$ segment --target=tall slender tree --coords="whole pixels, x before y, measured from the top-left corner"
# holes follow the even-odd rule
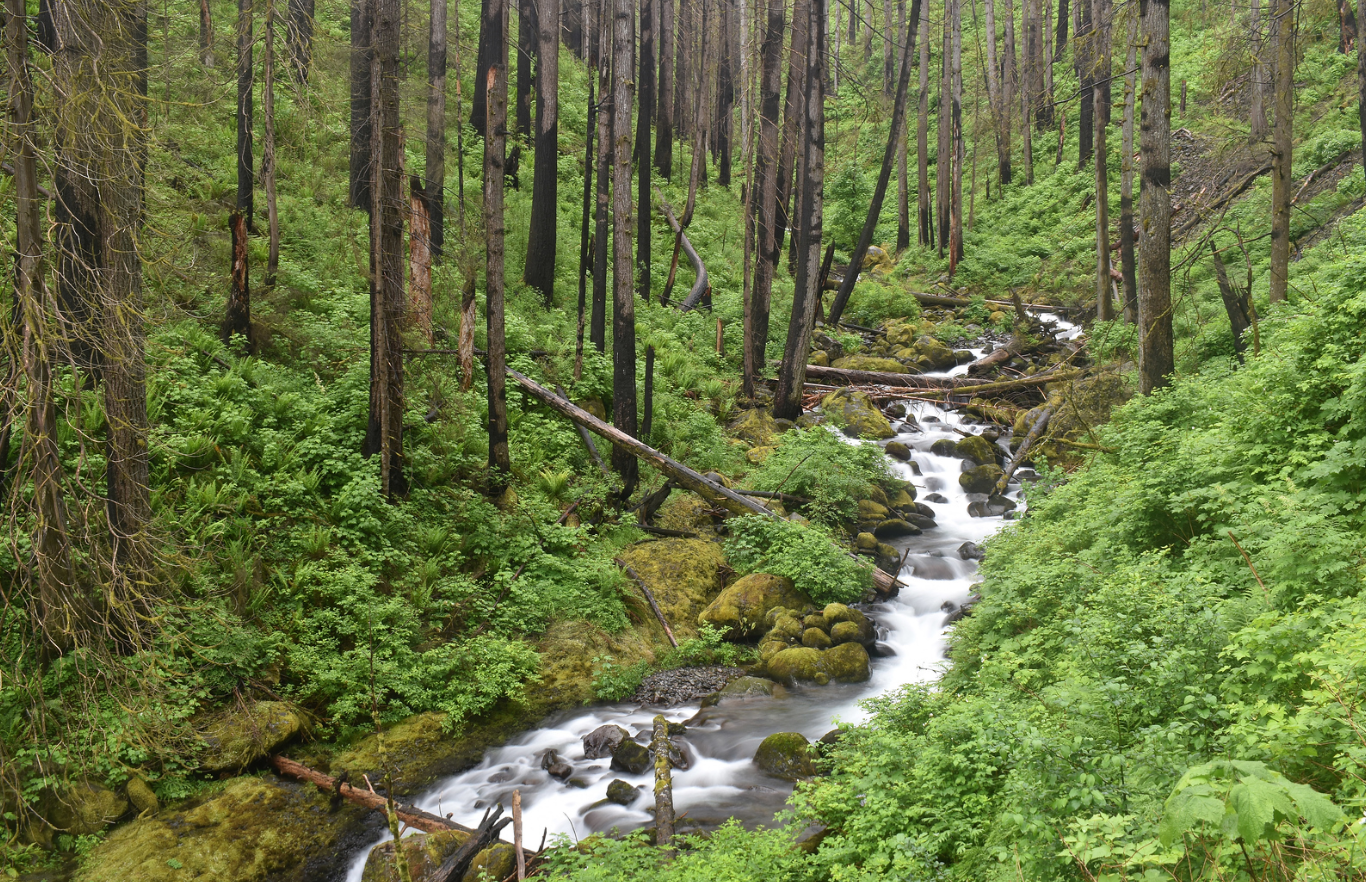
[[[537,18],[538,0],[516,0],[517,27],[515,125],[516,140],[512,143],[508,164],[510,175],[515,181],[522,140],[534,141],[534,134],[532,130],[531,113],[534,77],[532,71],[533,65],[536,61],[538,24]]]
[[[760,119],[753,191],[756,195],[757,219],[755,228],[756,256],[754,279],[745,308],[743,366],[744,395],[754,398],[757,383],[765,370],[772,283],[778,255],[775,226],[777,214],[777,159],[778,155],[781,72],[785,3],[781,0],[768,0],[761,54],[762,58],[759,107]]]
[[[963,256],[962,172],[965,156],[962,114],[962,36],[961,0],[948,0],[948,15],[951,31],[950,81],[951,175],[949,199],[949,273],[951,278]]]
[[[1272,157],[1272,176],[1273,182],[1269,297],[1274,304],[1287,298],[1290,245],[1289,236],[1292,181],[1293,139],[1295,39],[1294,0],[1273,0],[1272,11],[1275,46],[1274,99],[1275,106]]]
[[[1037,65],[1037,41],[1030,41],[1034,33],[1033,18],[1036,13],[1038,0],[1022,0],[1021,29],[1021,59],[1018,69],[1018,79],[1021,119],[1022,151],[1026,185],[1032,185],[1034,160],[1032,144],[1033,114],[1035,103],[1035,73]]]
[[[928,179],[928,129],[930,42],[928,3],[922,3],[920,21],[921,33],[918,66],[919,103],[918,108],[917,133],[919,245],[933,247],[935,243],[934,225]]]
[[[985,0],[986,56],[988,101],[993,123],[998,159],[998,183],[1003,187],[1009,184],[1011,179],[1011,135],[1009,106],[1002,103],[1002,92],[997,63],[997,40],[995,10],[995,0]]]
[[[481,39],[492,50],[480,70],[478,81],[485,94],[485,122],[487,130],[483,163],[486,270],[487,396],[489,454],[489,492],[499,496],[507,486],[511,467],[506,396],[506,356],[504,302],[505,286],[505,265],[504,176],[505,172],[508,87],[508,0],[485,0]]]
[[[613,157],[612,175],[613,211],[613,425],[633,437],[637,434],[636,353],[632,254],[631,179],[631,110],[634,100],[635,86],[632,65],[632,37],[633,3],[629,0],[613,0],[613,128],[612,135]],[[613,467],[622,480],[621,499],[629,498],[637,483],[638,463],[630,451],[614,446],[612,454]]]
[[[200,25],[199,30],[199,56],[201,64],[206,68],[214,68],[216,63],[213,48],[213,30],[210,0],[199,0]]]
[[[823,224],[825,58],[827,45],[826,30],[829,18],[827,0],[805,0],[808,16],[801,185],[800,214],[797,227],[798,259],[794,283],[794,298],[784,353],[774,397],[773,414],[775,418],[796,419],[802,412],[801,402],[805,384],[807,352],[819,295],[821,243]]]
[[[656,139],[654,151],[655,166],[661,176],[667,180],[672,180],[675,101],[674,71],[675,67],[675,41],[674,0],[658,0],[660,27],[658,47],[659,51],[659,65]]]
[[[785,88],[783,124],[776,171],[775,253],[781,254],[792,214],[789,209],[793,192],[793,183],[804,103],[804,81],[806,66],[807,29],[809,14],[805,7],[806,0],[793,0],[791,38],[787,59],[787,79]]]
[[[1103,109],[1108,98],[1102,82],[1108,82],[1111,66],[1109,45],[1108,10],[1106,0],[1092,0],[1093,6],[1092,16],[1095,40],[1093,55],[1096,66],[1093,81],[1093,96],[1095,127],[1094,148],[1095,152],[1094,169],[1096,212],[1096,235],[1097,275],[1096,280],[1097,318],[1105,322],[1113,319],[1109,223],[1107,123],[1108,112]]]
[[[431,0],[428,36],[426,120],[425,153],[423,194],[426,200],[431,255],[434,262],[440,262],[444,252],[444,196],[446,137],[446,88],[448,44],[447,21],[447,0]]]
[[[1252,59],[1249,89],[1249,109],[1250,117],[1249,142],[1258,143],[1267,139],[1270,134],[1266,111],[1266,99],[1269,86],[1269,72],[1271,68],[1267,63],[1266,52],[1266,42],[1263,36],[1263,23],[1261,11],[1261,0],[1250,0],[1249,31],[1249,43]]]
[[[254,80],[253,47],[253,0],[238,0],[237,37],[237,178],[236,209],[244,214],[249,228],[254,228],[253,212],[254,202],[254,168],[252,142],[253,132],[253,86]]]
[[[535,5],[537,35],[535,164],[530,225],[523,279],[529,286],[541,291],[546,308],[552,307],[556,257],[556,226],[558,202],[558,111],[560,0],[522,0]]]
[[[611,82],[613,58],[612,33],[612,0],[599,0],[598,12],[600,53],[598,67],[599,107],[597,115],[597,180],[595,196],[595,228],[592,301],[590,313],[590,341],[600,353],[605,352],[605,336],[609,242],[609,209],[612,158],[613,108],[611,93]]]
[[[736,0],[720,0],[720,13],[718,17],[719,39],[719,60],[717,78],[715,136],[717,140],[717,182],[724,187],[730,187],[732,168],[732,133],[735,97],[733,59],[730,45],[734,26]]]
[[[908,162],[909,114],[899,138],[897,153],[898,191],[897,196],[898,216],[895,248],[898,255],[910,245],[910,215]],[[897,33],[905,33],[907,24],[905,0],[897,0],[898,20]],[[912,44],[902,48],[902,52],[898,59],[908,58],[915,48]]]
[[[940,43],[941,47],[938,108],[937,113],[938,140],[936,154],[935,176],[936,222],[939,230],[938,253],[942,259],[949,244],[951,204],[950,186],[952,174],[953,131],[951,118],[952,76],[952,28],[950,19],[949,0],[945,0],[945,13],[943,17]]]
[[[373,0],[350,0],[350,51],[349,60],[350,82],[350,137],[348,202],[351,207],[369,211],[372,201],[369,189],[371,177],[370,164],[372,132],[371,109],[371,70],[373,49],[371,45],[374,11]]]
[[[1140,214],[1143,233],[1139,242],[1138,267],[1139,355],[1140,389],[1144,395],[1168,384],[1174,367],[1174,359],[1170,283],[1170,226],[1171,222],[1170,167],[1170,35],[1169,0],[1139,0],[1143,45],[1142,53],[1141,160]]]
[[[1357,62],[1357,68],[1359,99],[1358,108],[1359,124],[1362,136],[1362,155],[1363,167],[1366,167],[1366,39],[1362,39],[1363,35],[1359,29],[1357,44],[1358,57]],[[1366,0],[1357,0],[1357,20],[1361,29],[1366,29]]]
[[[640,47],[638,63],[638,107],[636,117],[636,135],[635,152],[637,167],[637,231],[636,235],[638,286],[641,297],[648,303],[651,295],[651,195],[652,149],[651,130],[656,102],[656,73],[654,9],[653,0],[642,0],[640,7]]]
[[[1138,17],[1135,10],[1128,13],[1128,33],[1126,43],[1125,82],[1121,156],[1120,232],[1121,270],[1123,281],[1124,309],[1126,322],[1137,323],[1137,297],[1133,203],[1135,106],[1137,99],[1135,66],[1138,40]]]
[[[280,230],[276,186],[276,151],[274,95],[275,91],[275,60],[274,37],[276,0],[264,0],[266,5],[263,53],[263,145],[261,169],[261,178],[267,201],[268,255],[264,286],[269,290],[275,286],[279,266],[280,244]]]
[[[297,83],[307,83],[312,60],[312,46],[314,27],[315,0],[288,0],[288,18],[286,35],[291,73]]]

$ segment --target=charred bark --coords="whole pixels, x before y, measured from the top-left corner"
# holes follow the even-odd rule
[[[558,203],[558,108],[560,0],[522,0],[523,4],[535,2],[537,27],[536,116],[535,165],[530,226],[523,279],[529,286],[541,291],[546,308],[552,307],[556,258],[556,218]]]
[[[1139,365],[1141,390],[1144,395],[1169,383],[1174,364],[1172,320],[1170,292],[1170,227],[1171,223],[1170,170],[1170,77],[1169,0],[1139,0],[1144,43],[1142,53],[1141,168],[1140,211],[1143,234],[1140,238],[1138,260],[1139,292]]]

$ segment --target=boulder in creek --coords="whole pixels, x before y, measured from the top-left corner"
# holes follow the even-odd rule
[[[762,678],[745,676],[734,680],[721,690],[720,694],[729,697],[751,696],[756,695],[773,696],[775,684],[770,680]]]
[[[909,461],[911,457],[911,452],[909,447],[905,444],[899,441],[890,441],[884,449],[887,455],[895,459],[903,461]]]
[[[420,833],[402,838],[403,850],[407,860],[413,882],[425,882],[441,864],[467,840],[469,834],[455,830],[433,833]],[[399,882],[400,877],[396,868],[394,842],[390,841],[375,846],[370,850],[361,877],[361,882]]]
[[[930,449],[931,454],[946,457],[957,457],[957,442],[950,438],[942,438],[933,442]]]
[[[967,509],[971,517],[999,517],[1014,511],[1017,507],[1015,502],[999,494],[992,494],[988,499],[970,502]]]
[[[878,542],[876,546],[874,560],[879,569],[889,573],[899,572],[902,556],[892,545],[883,542]]]
[[[200,759],[200,768],[207,772],[239,771],[271,754],[298,734],[304,727],[304,719],[300,712],[287,703],[274,701],[260,701],[241,707],[231,707],[210,717],[199,729],[204,751]]]
[[[651,758],[649,750],[633,740],[628,739],[621,742],[612,754],[611,769],[635,775],[644,773],[651,763]]]
[[[800,682],[812,682],[822,686],[830,681],[830,673],[822,652],[809,647],[795,647],[786,649],[776,654],[768,663],[766,667],[767,673],[776,681],[790,685]]]
[[[861,532],[857,534],[855,541],[855,546],[857,550],[871,552],[876,550],[878,543],[877,539],[872,532]]]
[[[810,601],[806,595],[796,590],[791,579],[763,573],[757,573],[743,577],[724,589],[697,617],[698,624],[708,624],[723,631],[729,639],[747,639],[761,633],[766,614],[775,607],[793,608],[810,606]]]
[[[497,841],[477,854],[460,882],[478,882],[482,880],[502,880],[514,875],[516,868],[516,850],[512,844]]]
[[[872,621],[862,612],[844,605],[832,603],[827,606],[824,612],[825,619],[831,624],[830,633],[832,641],[837,644],[847,642],[851,639],[866,645],[872,644],[876,638],[876,629]],[[837,637],[837,630],[841,637]]]
[[[839,622],[832,627],[830,634],[830,641],[835,645],[851,642],[861,642],[861,631],[860,626],[852,622]]]
[[[607,724],[596,729],[581,738],[586,758],[595,759],[611,756],[616,749],[621,743],[629,738],[629,733],[623,727],[612,724]]]
[[[925,515],[917,511],[906,513],[904,517],[905,521],[917,528],[917,533],[929,529],[936,529],[938,525],[934,517]]]
[[[870,665],[868,652],[860,642],[848,642],[833,647],[824,653],[824,661],[828,667],[831,677],[840,682],[863,682],[870,678]]]
[[[802,642],[803,646],[815,649],[822,650],[829,649],[832,645],[831,638],[825,631],[814,627],[806,629],[803,633],[802,638]]]
[[[787,640],[775,639],[766,639],[760,642],[758,649],[759,661],[761,667],[766,667],[772,659],[779,653],[789,648],[789,643]],[[790,638],[793,640],[799,639],[797,638]]]
[[[916,365],[923,371],[946,371],[956,366],[958,361],[952,349],[938,340],[928,335],[922,335],[914,343]]]
[[[639,795],[639,791],[628,783],[620,779],[614,779],[608,785],[606,791],[606,797],[609,802],[624,806],[630,806]]]
[[[139,814],[154,814],[160,810],[159,800],[151,788],[143,778],[135,776],[126,783],[124,790],[127,797]]]
[[[822,613],[814,613],[805,617],[802,621],[803,630],[815,628],[824,631],[828,631],[830,626],[829,623]]]
[[[959,440],[955,446],[955,454],[961,458],[973,461],[979,465],[996,463],[1000,452],[996,446],[979,435],[972,435]]]
[[[928,502],[938,504],[946,504],[950,501],[940,493],[931,493],[925,497],[925,502]]]
[[[858,500],[858,523],[874,526],[890,516],[890,512],[886,504],[870,499]]]
[[[821,406],[823,411],[834,422],[840,425],[846,435],[857,438],[886,439],[895,435],[890,423],[867,393],[848,389],[841,389],[824,396]]]
[[[909,368],[894,358],[855,354],[836,359],[832,362],[831,366],[838,369],[906,374],[911,372]]]
[[[541,768],[554,778],[563,782],[570,778],[573,774],[573,766],[562,759],[554,749],[548,749],[543,755],[541,761]]]
[[[874,529],[874,536],[879,539],[891,539],[900,537],[920,535],[923,530],[918,526],[914,525],[906,520],[893,518],[882,522]]]
[[[962,473],[959,477],[959,483],[966,492],[986,494],[991,493],[998,481],[1004,473],[996,464],[983,464],[970,469]]]
[[[971,560],[980,561],[984,559],[984,553],[980,547],[974,542],[968,541],[959,546],[958,551],[959,557],[964,560]]]
[[[28,839],[49,848],[57,831],[73,835],[88,835],[98,833],[129,811],[130,800],[100,783],[92,781],[78,781],[58,794],[50,791],[44,794],[38,807],[38,814],[47,822],[37,821],[28,826]]]
[[[790,615],[783,615],[777,619],[768,634],[770,638],[787,641],[800,639],[803,629],[801,621]]]
[[[916,499],[916,491],[913,485],[907,484],[903,487],[897,488],[896,491],[889,495],[890,504],[893,508],[902,509],[913,507]]]
[[[776,733],[765,738],[757,750],[753,761],[763,771],[771,775],[789,780],[813,777],[816,773],[815,757],[807,738],[799,733]]]

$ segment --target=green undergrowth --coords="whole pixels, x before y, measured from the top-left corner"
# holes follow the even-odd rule
[[[614,657],[602,656],[593,658],[594,672],[592,684],[594,694],[600,701],[619,701],[625,699],[634,693],[646,676],[656,672],[701,665],[733,666],[753,660],[753,648],[727,642],[721,630],[707,624],[701,624],[697,637],[687,639],[661,656],[653,663],[642,660],[629,665],[620,665]]]

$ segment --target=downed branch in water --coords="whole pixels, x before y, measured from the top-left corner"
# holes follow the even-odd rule
[[[986,394],[993,394],[1078,379],[1088,372],[1084,369],[1074,369],[1069,371],[1042,372],[1038,374],[1014,380],[994,382],[973,386],[967,389],[974,397]],[[952,389],[944,390],[923,390],[925,395],[952,393]]]
[[[556,395],[518,371],[508,368],[506,374],[532,396],[571,421],[594,432],[657,469],[678,485],[731,512],[740,515],[757,514],[776,519],[778,515],[761,504],[706,477]],[[882,597],[894,596],[899,590],[901,583],[896,577],[879,569],[873,569],[872,580],[877,594]]]
[[[386,811],[386,798],[364,788],[357,787],[280,755],[273,755],[270,762],[277,772],[284,776],[315,784],[319,789],[371,810]],[[405,805],[395,802],[395,808],[400,821],[410,827],[429,833],[453,830],[470,834],[472,830],[449,819],[429,813],[410,805]]]
[[[622,569],[629,578],[637,584],[662,627],[669,642],[675,649],[679,645],[673,632],[654,596],[645,582],[632,567],[619,558],[615,558],[614,562]]]
[[[428,882],[446,882],[463,879],[471,864],[479,853],[498,840],[500,831],[513,821],[511,817],[501,818],[503,807],[500,803],[486,811],[477,828],[471,832],[469,838],[432,873],[427,876]]]
[[[1053,407],[1047,407],[1037,417],[1023,441],[997,483],[995,489],[996,494],[1003,494],[1013,474],[1025,460],[1030,448],[1040,435],[1048,423],[1053,413]]]

